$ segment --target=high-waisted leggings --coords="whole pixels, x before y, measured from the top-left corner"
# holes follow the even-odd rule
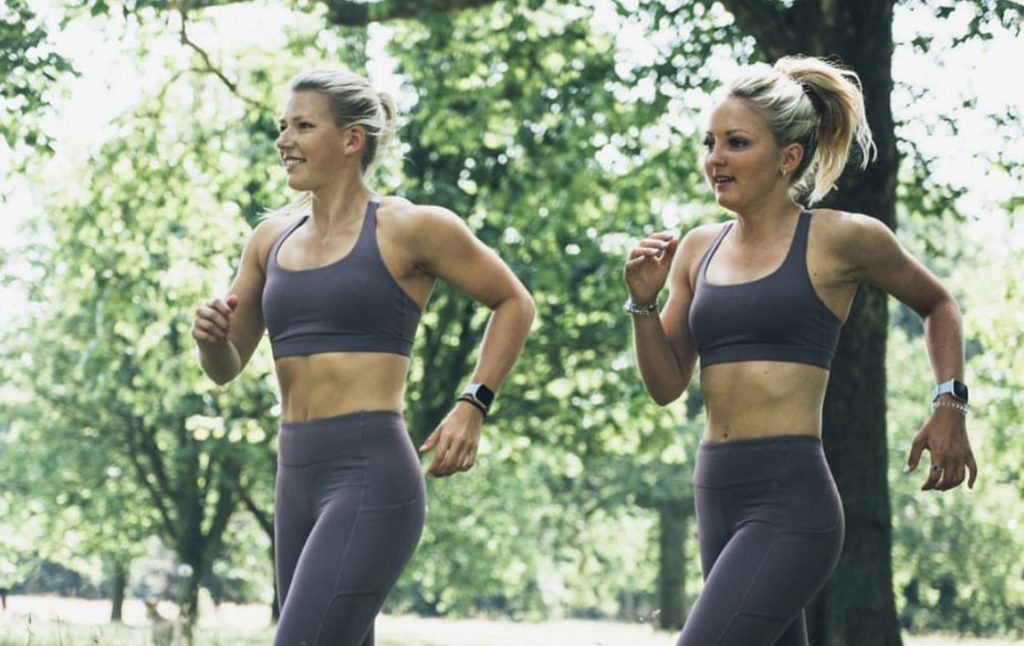
[[[785,436],[700,445],[693,478],[704,586],[675,646],[808,646],[804,608],[821,589],[837,564],[843,544],[844,520],[839,495],[825,459],[820,438],[808,436]]]
[[[419,461],[399,412],[373,411],[285,424],[280,428],[275,506],[275,561],[281,611],[274,646],[373,646],[373,622],[387,595],[414,552],[422,531],[425,513],[425,488]]]

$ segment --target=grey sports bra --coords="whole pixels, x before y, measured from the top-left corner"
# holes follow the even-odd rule
[[[709,284],[706,279],[707,266],[733,224],[725,225],[703,257],[698,268],[695,289],[689,312],[689,327],[699,353],[702,367],[729,362],[765,360],[804,363],[828,369],[837,346],[841,323],[815,292],[806,265],[807,242],[812,213],[804,211],[800,216],[790,248],[781,266],[769,275],[753,281],[729,285]]]
[[[325,266],[307,270],[288,270],[278,264],[277,255],[283,241],[310,218],[307,214],[280,234],[270,248],[262,300],[262,307],[274,358],[330,352],[382,352],[409,356],[421,313],[420,309],[391,275],[381,258],[376,236],[376,214],[380,199],[375,195],[369,202],[356,243],[350,253],[339,260]]]

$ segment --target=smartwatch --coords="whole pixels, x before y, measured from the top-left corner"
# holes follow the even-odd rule
[[[949,394],[955,399],[964,404],[968,404],[969,394],[967,385],[958,380],[953,379],[938,384],[934,389],[932,393],[932,401],[937,400],[942,394]]]
[[[495,395],[491,389],[482,383],[470,383],[462,392],[459,399],[466,400],[480,408],[485,415],[489,410],[493,402]]]

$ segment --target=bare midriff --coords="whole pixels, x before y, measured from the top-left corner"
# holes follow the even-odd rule
[[[364,411],[402,411],[405,380],[410,359],[399,354],[354,352],[338,352],[301,356],[288,356],[276,360],[276,370],[282,397],[281,419],[286,422],[306,421]]]
[[[821,436],[821,414],[829,371],[813,365],[770,361],[746,361],[715,364],[701,370],[701,384],[707,415],[706,429],[703,442],[719,442],[789,435]]]

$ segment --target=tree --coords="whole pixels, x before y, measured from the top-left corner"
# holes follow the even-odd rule
[[[237,257],[247,229],[240,206],[250,174],[262,171],[241,166],[233,173],[219,160],[219,147],[246,132],[205,112],[218,108],[215,93],[206,93],[202,110],[184,109],[192,91],[203,96],[202,85],[172,88],[96,155],[79,191],[51,196],[41,246],[33,253],[40,279],[26,286],[38,314],[4,346],[13,361],[5,362],[9,383],[25,396],[27,404],[14,409],[10,439],[35,459],[30,463],[37,473],[25,479],[43,501],[47,501],[46,468],[60,465],[59,478],[73,493],[48,499],[56,514],[76,514],[80,532],[93,532],[84,547],[117,547],[106,534],[133,527],[121,541],[136,542],[143,528],[159,535],[175,552],[188,574],[181,605],[186,619],[196,619],[199,584],[219,554],[228,524],[242,497],[239,493],[267,464],[275,399],[269,386],[269,360],[261,354],[247,376],[228,389],[217,390],[200,374],[189,333],[194,305],[231,277],[227,259]],[[183,143],[189,137],[207,147],[199,153]],[[220,211],[217,227],[211,231],[208,214]],[[225,203],[227,193],[236,198],[233,208]],[[221,130],[205,129],[207,123],[218,123]],[[197,115],[184,123],[179,115]]]

